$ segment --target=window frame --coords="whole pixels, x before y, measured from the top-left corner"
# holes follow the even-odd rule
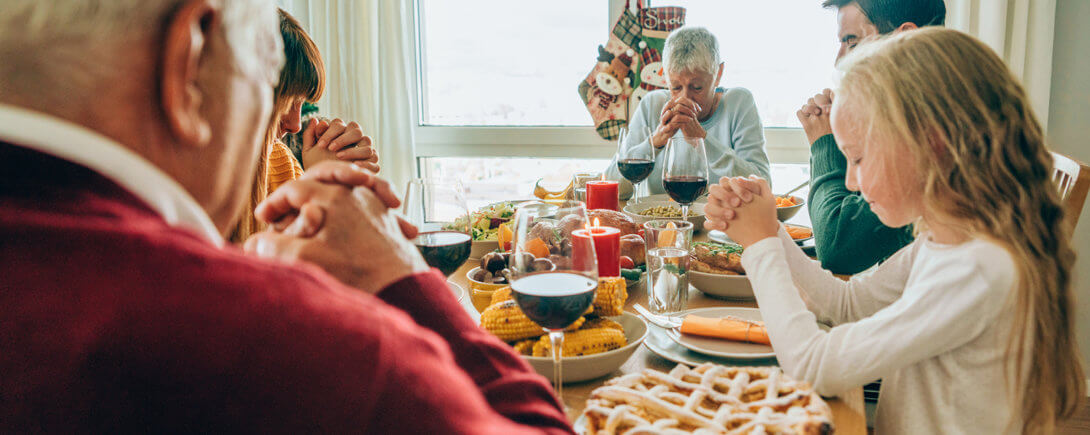
[[[414,141],[417,172],[421,170],[424,158],[433,157],[532,157],[555,158],[611,158],[616,150],[616,144],[601,138],[592,126],[447,126],[425,125],[423,115],[428,103],[424,85],[426,81],[425,25],[420,0],[414,0],[414,15],[415,39],[412,45],[414,64],[413,76],[415,83],[413,99]],[[764,131],[766,140],[766,151],[771,163],[809,164],[809,142],[802,128],[766,127]],[[608,0],[609,16],[603,34],[608,33],[608,28],[620,17],[627,0]]]

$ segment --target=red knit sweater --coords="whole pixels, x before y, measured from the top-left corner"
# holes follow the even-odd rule
[[[273,263],[248,257],[232,249],[218,249],[193,233],[172,227],[135,196],[89,169],[23,148],[0,144],[0,343],[0,432],[175,432],[182,431],[436,433],[512,433],[542,431],[565,433],[572,431],[548,385],[507,346],[474,325],[436,272],[414,276],[389,286],[377,298],[344,286],[316,268]]]

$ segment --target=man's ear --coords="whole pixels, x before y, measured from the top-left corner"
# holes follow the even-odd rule
[[[205,0],[193,0],[184,3],[168,22],[161,59],[160,80],[161,100],[162,108],[170,129],[180,143],[198,147],[206,146],[211,140],[211,132],[208,120],[203,117],[201,107],[204,97],[197,83],[200,63],[207,47],[207,34],[216,16],[217,10]]]
[[[715,85],[714,87],[718,88],[725,69],[725,64],[726,63],[722,62],[719,65],[718,72],[715,81]]]
[[[904,31],[917,29],[919,28],[915,23],[909,22],[905,22],[900,25],[896,30],[895,28],[895,32],[900,32]]]

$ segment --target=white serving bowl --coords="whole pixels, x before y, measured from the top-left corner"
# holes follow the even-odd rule
[[[689,270],[687,273],[690,284],[709,296],[734,300],[754,300],[755,298],[751,284],[746,275],[725,275],[708,273]]]
[[[643,223],[653,220],[668,219],[681,220],[681,217],[669,218],[664,217],[644,216],[638,213],[656,207],[662,206],[681,207],[678,203],[671,201],[651,201],[645,200],[635,204],[628,204],[622,211],[636,223],[642,227]],[[689,211],[690,215],[687,220],[692,223],[694,232],[701,231],[705,222],[704,207],[706,203],[699,202],[691,204]]]
[[[648,327],[643,319],[625,311],[621,316],[609,317],[623,326],[625,335],[628,343],[621,348],[602,353],[584,356],[562,357],[562,383],[568,383],[580,382],[602,377],[614,373],[627,361],[643,342],[648,332]],[[523,356],[534,369],[538,373],[553,381],[553,361],[551,357],[541,357]]]

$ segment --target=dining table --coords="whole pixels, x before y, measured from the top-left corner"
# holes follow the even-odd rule
[[[627,361],[616,371],[600,378],[578,383],[565,383],[561,399],[568,408],[568,416],[573,423],[581,414],[592,391],[601,386],[610,379],[627,374],[643,372],[647,368],[669,373],[677,364],[654,353],[645,345],[641,345]],[[837,434],[867,434],[863,387],[857,387],[837,397],[824,398],[832,411],[835,430]],[[704,294],[690,285],[686,309],[710,307],[736,307],[757,308],[756,301],[738,301],[713,298]],[[647,305],[646,283],[650,280],[645,277],[640,283],[628,288],[629,293],[625,308],[627,312],[635,313],[633,306],[637,304]],[[475,260],[470,260],[450,277],[450,282],[458,285],[467,292],[471,288],[466,276],[468,271],[477,265]],[[461,301],[467,312],[479,322],[479,314],[467,294]],[[708,231],[700,231],[693,236],[693,241],[708,241]],[[723,359],[722,364],[730,365],[731,361]],[[747,362],[743,365],[752,365]]]

